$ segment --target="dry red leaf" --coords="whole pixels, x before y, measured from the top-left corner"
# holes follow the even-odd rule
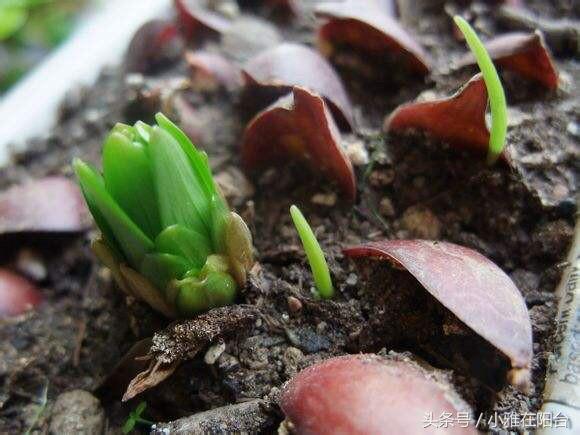
[[[363,354],[332,358],[307,368],[294,377],[284,386],[281,399],[281,407],[296,432],[302,434],[415,434],[437,434],[441,429],[431,426],[425,427],[426,415],[441,416],[444,412],[454,416],[459,412],[466,412],[466,406],[459,400],[452,400],[452,386],[437,380],[416,366],[406,362],[382,358],[375,355]],[[464,428],[456,424],[445,429],[446,434],[477,434],[472,424]]]
[[[147,22],[140,27],[132,38],[128,48],[125,60],[125,67],[128,72],[137,72],[145,74],[153,72],[157,69],[166,66],[173,61],[177,59],[181,52],[183,47],[183,42],[180,37],[177,28],[174,23],[168,21],[155,19]]]
[[[401,105],[385,120],[384,131],[389,132],[393,131],[400,132],[412,129],[424,131],[433,137],[445,142],[459,149],[470,149],[482,155],[486,155],[489,145],[489,132],[485,120],[488,98],[486,86],[481,74],[477,74],[456,93],[451,97],[424,102],[414,102]],[[502,159],[506,160],[506,156],[503,152]]]
[[[16,316],[32,309],[39,304],[42,300],[41,294],[37,287],[33,285],[30,281],[21,276],[14,273],[4,268],[0,268],[0,318],[5,317]]]
[[[316,14],[326,20],[318,30],[318,41],[319,49],[328,57],[332,57],[336,47],[346,46],[370,59],[379,59],[385,56],[395,57],[410,70],[422,75],[427,75],[430,71],[430,64],[429,57],[425,51],[406,30],[382,8],[372,2],[361,2],[349,0],[344,2],[330,2],[319,5],[316,9]]]
[[[76,184],[63,177],[48,177],[12,187],[0,194],[0,235],[7,234],[30,232],[79,232],[89,227],[88,215],[83,198]]]
[[[470,329],[483,338],[507,357],[511,363],[511,371],[507,374],[509,382],[523,389],[528,386],[532,354],[532,338],[531,325],[526,305],[519,291],[512,281],[498,266],[476,251],[451,243],[420,240],[386,240],[344,249],[345,255],[355,258],[373,258],[385,260],[408,271],[425,289],[431,295]]]
[[[303,88],[295,87],[291,94],[278,100],[275,104],[257,115],[247,126],[242,141],[242,160],[245,167],[249,172],[277,163],[286,162],[291,158],[304,160],[316,171],[320,171],[329,179],[337,183],[348,199],[354,200],[356,193],[356,181],[352,165],[340,145],[340,134],[323,99],[317,95]]]
[[[224,88],[230,91],[237,89],[241,86],[241,77],[239,68],[220,54],[204,51],[190,51],[186,53],[185,58],[192,72],[192,88],[198,91],[215,91],[221,88]]]
[[[231,25],[231,21],[224,17],[203,7],[198,0],[174,0],[178,14],[178,18],[182,29],[188,41],[197,44],[201,43],[205,38],[215,38],[220,36],[229,29]]]
[[[506,34],[492,39],[486,42],[485,46],[494,62],[508,70],[513,71],[523,77],[540,83],[547,88],[553,90],[558,89],[558,72],[552,60],[541,33],[537,31],[536,33],[515,32]],[[459,66],[474,65],[477,64],[472,53],[467,53],[459,62]]]
[[[342,128],[353,127],[353,116],[352,107],[340,78],[329,63],[315,51],[303,45],[291,43],[284,43],[274,48],[263,52],[251,59],[244,67],[242,73],[246,91],[246,99],[254,100],[259,99],[259,111],[283,95],[287,94],[294,85],[306,88],[324,97],[338,124]]]

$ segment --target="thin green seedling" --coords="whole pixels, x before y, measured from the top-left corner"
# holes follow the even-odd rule
[[[491,165],[495,163],[504,149],[508,123],[507,108],[505,93],[497,71],[486,49],[474,30],[468,22],[459,16],[455,16],[454,21],[463,34],[469,47],[473,54],[482,73],[489,97],[491,112],[491,123],[487,162]]]
[[[317,295],[324,299],[332,298],[334,294],[334,290],[328,266],[323,252],[310,226],[297,206],[292,205],[290,209],[290,213],[294,224],[301,240],[312,272],[317,291]]]
[[[137,424],[141,424],[149,427],[154,425],[154,423],[145,419],[141,417],[147,406],[146,402],[142,402],[132,411],[131,411],[125,423],[122,428],[123,434],[129,434],[134,429]]]

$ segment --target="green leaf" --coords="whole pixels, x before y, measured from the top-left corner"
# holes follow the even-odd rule
[[[2,5],[0,8],[0,41],[6,40],[16,33],[26,22],[28,16],[28,12],[25,8],[16,6],[6,5]]]
[[[484,79],[489,96],[492,118],[492,123],[490,133],[490,138],[488,152],[488,163],[493,165],[504,149],[508,123],[506,98],[502,84],[496,69],[485,47],[469,23],[459,16],[455,16],[454,21],[465,37],[467,43],[475,57]]]
[[[144,256],[153,249],[153,242],[141,231],[118,205],[109,194],[106,190],[101,176],[93,169],[79,159],[73,160],[73,167],[80,183],[87,202],[92,210],[96,210],[101,219],[107,224],[107,231],[111,232],[114,238],[131,265],[136,268],[141,262]]]
[[[160,252],[176,255],[185,258],[191,262],[195,267],[200,268],[205,264],[207,258],[211,253],[211,245],[208,238],[182,225],[172,225],[161,232],[155,241],[156,250]]]
[[[145,256],[139,269],[140,273],[148,279],[163,293],[167,285],[172,279],[182,279],[191,267],[191,263],[184,258],[179,256],[163,253],[152,253]]]
[[[214,252],[219,253],[225,253],[226,249],[225,242],[225,233],[229,219],[230,212],[225,202],[220,195],[216,193],[216,194],[212,196],[210,202],[211,224],[211,236]]]
[[[136,421],[133,415],[131,413],[127,419],[122,428],[123,435],[124,434],[128,434],[135,428],[136,422]]]
[[[207,154],[198,150],[184,132],[168,118],[161,113],[157,113],[155,117],[158,125],[170,134],[179,144],[188,157],[194,169],[198,181],[203,188],[208,200],[216,193],[215,185],[210,168]]]
[[[290,209],[290,213],[301,240],[309,262],[317,289],[321,297],[326,299],[333,297],[334,291],[327,263],[323,252],[310,226],[299,209],[293,204]]]
[[[153,181],[150,162],[145,147],[137,142],[133,142],[125,136],[117,132],[112,132],[105,141],[103,152],[103,170],[106,189],[121,207],[148,237],[152,239],[161,231],[161,226],[157,203],[156,193]]]
[[[176,306],[182,315],[189,316],[208,309],[233,303],[236,296],[237,285],[232,276],[224,272],[210,272],[205,279],[189,278],[179,281],[177,285],[179,290],[176,300]]]
[[[176,224],[182,224],[201,234],[209,236],[210,228],[210,220],[209,199],[205,195],[202,187],[199,183],[187,156],[173,137],[164,130],[158,127],[153,127],[148,149],[152,165],[158,200],[162,226],[166,227]]]

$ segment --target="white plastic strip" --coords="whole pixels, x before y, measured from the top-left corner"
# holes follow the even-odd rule
[[[22,149],[28,139],[46,133],[54,124],[58,106],[67,92],[74,86],[93,83],[104,66],[119,63],[133,34],[141,24],[152,18],[165,15],[169,10],[171,0],[109,0],[100,3],[98,7],[86,16],[70,39],[52,54],[9,92],[4,98],[0,99],[0,168],[9,162],[10,151],[8,145],[14,146],[15,149]]]

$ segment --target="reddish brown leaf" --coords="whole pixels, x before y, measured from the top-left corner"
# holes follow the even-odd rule
[[[540,83],[547,88],[553,90],[557,89],[558,85],[558,73],[547,48],[545,45],[543,35],[539,32],[532,33],[516,32],[512,32],[495,38],[487,42],[485,45],[493,61],[508,70],[514,71],[523,77]],[[467,53],[459,62],[459,66],[473,65],[476,63],[472,53]]]
[[[477,74],[456,93],[450,97],[432,101],[407,103],[400,106],[385,120],[384,129],[387,132],[393,131],[398,132],[414,129],[424,131],[433,137],[445,142],[459,149],[470,149],[482,155],[486,155],[489,145],[489,131],[486,124],[485,118],[488,99],[486,87],[481,74]],[[501,157],[505,160],[506,156],[504,152]]]
[[[439,302],[469,328],[504,354],[511,362],[512,371],[508,374],[510,382],[525,388],[528,379],[532,355],[532,343],[531,326],[528,311],[521,294],[509,277],[496,265],[476,251],[450,243],[419,240],[393,240],[376,242],[350,248],[344,251],[347,256],[385,259],[405,269]]]
[[[240,70],[228,60],[219,54],[205,51],[199,51],[191,52],[186,53],[185,58],[191,69],[192,73],[192,86],[195,90],[202,91],[215,91],[220,88],[224,88],[230,91],[234,90],[241,86],[241,79]]]
[[[321,362],[302,371],[284,386],[281,399],[281,407],[298,434],[409,434],[430,434],[439,433],[440,429],[433,426],[425,427],[425,416],[430,413],[435,417],[447,413],[454,416],[459,412],[467,412],[468,407],[458,398],[449,384],[438,380],[413,364],[379,357],[375,355],[364,354],[338,357]],[[446,434],[477,434],[472,422],[466,429],[456,424],[445,429]]]
[[[314,50],[302,45],[290,43],[285,43],[266,51],[251,59],[244,67],[242,73],[247,92],[247,98],[260,100],[259,105],[263,108],[291,90],[292,86],[298,86],[306,88],[324,97],[329,105],[330,109],[341,127],[346,128],[353,125],[353,118],[352,107],[341,80],[330,64]],[[269,93],[268,97],[262,98],[265,93]]]
[[[125,61],[125,67],[128,72],[150,73],[159,68],[163,68],[178,58],[183,48],[183,42],[180,38],[175,24],[162,20],[151,20],[140,27],[135,34],[130,42]]]
[[[350,0],[345,2],[330,2],[319,5],[316,10],[317,15],[327,20],[318,30],[318,43],[321,51],[331,57],[335,47],[342,46],[347,46],[371,59],[378,59],[389,54],[398,58],[410,70],[422,75],[426,75],[430,72],[429,57],[425,51],[401,25],[379,6]]]
[[[174,0],[178,15],[179,21],[185,35],[189,42],[196,44],[200,43],[207,38],[213,38],[221,36],[224,32],[228,30],[231,25],[230,21],[224,17],[214,12],[208,10],[199,4],[199,0]]]
[[[12,187],[0,194],[0,235],[5,234],[29,232],[77,232],[86,229],[88,225],[87,213],[84,201],[76,184],[63,177],[48,177]]]
[[[39,290],[29,281],[21,276],[14,273],[4,268],[0,268],[0,318],[14,316],[21,314],[32,309],[41,302],[42,298]]]
[[[340,145],[340,134],[322,98],[303,88],[295,87],[290,95],[282,98],[269,108],[258,114],[247,126],[242,141],[242,162],[249,172],[276,163],[286,162],[293,157],[306,161],[316,171],[320,171],[329,179],[336,182],[350,200],[354,200],[356,193],[356,181],[352,166]]]

